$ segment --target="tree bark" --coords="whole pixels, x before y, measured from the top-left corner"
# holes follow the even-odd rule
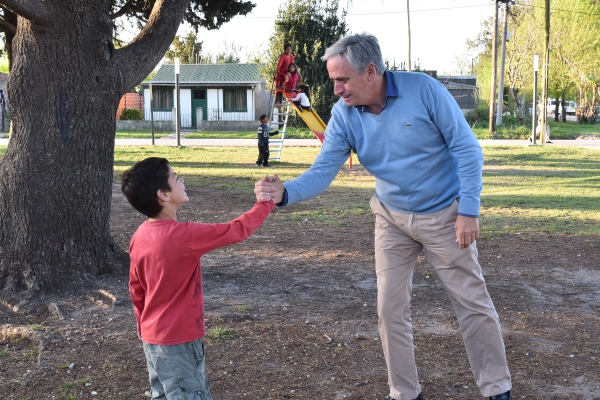
[[[122,95],[139,83],[156,65],[174,38],[189,0],[158,0],[148,23],[131,45],[120,50],[114,50],[112,29],[107,2],[103,0],[47,0],[44,15],[33,16],[36,6],[23,13],[31,18],[19,17],[18,27],[13,45],[13,67],[9,76],[7,91],[13,124],[13,131],[5,157],[0,166],[0,288],[5,296],[24,292],[30,296],[41,290],[49,291],[58,290],[70,284],[88,280],[97,275],[127,270],[128,255],[113,242],[109,228],[117,106]],[[15,1],[0,0],[0,4],[10,9]],[[20,0],[18,10],[27,9],[28,1]]]

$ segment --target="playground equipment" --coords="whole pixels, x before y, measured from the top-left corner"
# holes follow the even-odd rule
[[[270,161],[280,161],[281,159],[288,118],[293,108],[317,138],[323,143],[326,125],[316,112],[313,107],[310,107],[310,111],[305,109],[301,112],[296,105],[288,99],[295,96],[295,93],[287,92],[275,85],[276,79],[273,79],[273,84],[271,90],[271,97],[270,130],[279,130],[280,134],[279,138],[269,140],[270,150]],[[352,156],[349,156],[349,168],[352,169]]]
[[[312,107],[310,111],[306,110],[301,112],[294,103],[288,99],[296,94],[294,93],[286,92],[282,89],[276,88],[274,84],[271,93],[271,109],[270,118],[271,130],[279,130],[280,134],[279,139],[272,139],[269,141],[270,149],[270,160],[275,161],[280,161],[287,127],[288,119],[292,109],[301,117],[308,127],[319,140],[323,142],[326,125]]]

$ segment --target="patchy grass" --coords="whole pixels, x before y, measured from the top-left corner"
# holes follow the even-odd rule
[[[225,340],[229,340],[233,338],[234,336],[232,331],[226,328],[222,328],[218,327],[217,328],[213,328],[208,330],[206,336],[212,339]]]
[[[532,128],[531,124],[522,125],[514,124],[505,124],[496,127],[496,132],[492,133],[489,132],[489,125],[488,121],[478,121],[472,128],[475,135],[479,140],[494,139],[511,139],[526,140],[531,134]],[[600,135],[600,124],[580,124],[574,121],[560,122],[555,122],[553,118],[549,116],[550,136],[552,140],[565,140],[576,139],[577,137],[591,135]]]
[[[482,194],[481,222],[483,235],[523,232],[541,232],[586,235],[600,234],[600,210],[597,198],[597,188],[600,182],[600,151],[571,147],[485,146],[484,187]],[[277,173],[283,181],[295,178],[309,167],[319,151],[319,147],[296,147],[284,149],[283,162],[273,163],[273,168],[267,170],[254,167],[255,149],[246,147],[210,148],[194,147],[178,148],[116,147],[116,175],[137,161],[149,156],[156,155],[168,158],[177,172],[186,179],[186,185],[204,185],[242,192],[251,192],[255,181],[267,174]],[[355,157],[353,170],[343,168],[327,191],[308,202],[309,207],[297,207],[285,216],[273,215],[274,219],[286,218],[294,220],[298,223],[322,223],[344,226],[350,223],[353,216],[370,212],[369,200],[375,189],[375,179],[366,172]]]

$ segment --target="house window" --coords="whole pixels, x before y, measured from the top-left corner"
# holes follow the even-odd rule
[[[225,112],[247,112],[247,99],[246,97],[247,93],[245,89],[223,89],[223,108]]]
[[[193,92],[193,99],[196,100],[206,100],[206,90],[202,89],[194,89]]]
[[[171,110],[173,107],[173,89],[153,89],[153,93],[152,108],[155,110]]]

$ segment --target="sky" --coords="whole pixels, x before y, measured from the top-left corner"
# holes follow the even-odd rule
[[[467,53],[466,40],[477,36],[481,29],[481,22],[493,16],[493,0],[410,0],[411,56],[413,63],[418,61],[422,69],[437,70],[439,75],[469,74],[471,55]],[[353,0],[347,7],[348,13],[346,20],[350,33],[358,33],[367,32],[376,36],[382,49],[383,57],[393,63],[394,59],[398,65],[408,59],[408,29],[406,8],[407,2],[403,0]],[[198,40],[203,42],[203,53],[216,54],[232,46],[242,49],[239,53],[242,62],[246,62],[247,55],[256,52],[267,52],[269,39],[274,31],[274,24],[280,4],[286,4],[286,0],[252,0],[257,5],[249,16],[237,16],[216,31],[199,30]],[[455,59],[467,60],[467,71],[461,71]],[[182,25],[178,34],[182,35],[191,29]],[[340,0],[340,8],[346,4],[346,0]]]

